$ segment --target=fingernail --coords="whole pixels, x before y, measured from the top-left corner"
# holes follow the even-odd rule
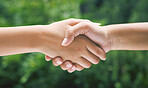
[[[63,63],[59,60],[57,60],[56,62],[57,64],[61,64]]]
[[[107,59],[105,58],[101,59],[105,61]]]
[[[70,73],[72,73],[72,71],[67,71]]]
[[[74,65],[71,69],[75,70],[76,68]]]
[[[45,58],[46,61],[49,61],[51,59],[47,59]]]
[[[64,38],[64,39],[62,43],[63,46],[67,45],[65,43],[67,42],[67,38]]]
[[[67,63],[66,66],[68,68],[70,68],[72,65],[69,63]]]

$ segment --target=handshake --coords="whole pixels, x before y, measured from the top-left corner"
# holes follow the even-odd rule
[[[108,52],[111,50],[148,50],[148,23],[137,23],[125,24],[121,24],[102,26],[101,27],[99,23],[94,23],[88,20],[78,19],[69,19],[61,21],[52,23],[53,24],[47,25],[23,26],[21,27],[5,27],[7,28],[1,27],[0,30],[0,56],[10,55],[15,54],[23,53],[36,52],[40,52],[46,54],[45,59],[49,62],[52,58],[53,63],[56,67],[60,65],[63,70],[67,70],[69,73],[76,71],[74,70],[80,71],[84,69],[85,68],[90,68],[92,63],[93,64],[98,64],[100,60],[106,60],[106,55],[104,54]]]
[[[85,68],[90,68],[91,64],[98,64],[100,60],[104,60],[106,59],[105,52],[108,52],[111,48],[111,41],[109,41],[109,39],[107,31],[100,26],[99,25],[101,24],[95,23],[94,23],[88,20],[74,19],[69,19],[67,20],[61,21],[53,23],[49,25],[45,29],[43,33],[43,39],[41,40],[45,40],[43,46],[42,52],[47,55],[45,57],[47,61],[51,60],[52,59],[54,65],[56,66],[60,65],[63,70],[68,70],[70,73],[76,70],[80,71]]]

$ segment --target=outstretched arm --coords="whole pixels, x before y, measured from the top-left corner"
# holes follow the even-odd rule
[[[39,47],[41,43],[40,41],[41,37],[40,39],[41,32],[38,30],[40,30],[39,26],[24,26],[20,27],[4,27],[0,28],[0,56],[8,55],[17,54],[24,53],[35,52],[39,52]]]
[[[73,41],[74,37],[78,36],[79,34],[83,34],[85,35],[95,42],[99,45],[107,52],[111,50],[148,50],[148,23],[138,23],[120,24],[113,25],[101,26],[97,25],[89,21],[90,22],[82,22],[74,26],[66,31],[66,35],[64,40],[62,44],[63,46],[67,46],[68,45]]]
[[[51,38],[56,40],[56,37],[54,36],[55,32],[50,30],[54,28],[50,27],[50,26],[51,25],[37,25],[33,26],[27,26],[11,27],[0,27],[0,56],[3,56],[16,54],[25,53],[38,52],[42,52],[43,42],[46,42],[43,39],[44,35],[43,34],[43,30],[47,29],[48,31],[48,37],[52,37]],[[57,57],[52,59],[53,63],[55,66],[62,65],[63,70],[64,69],[72,68],[74,67],[70,61],[66,61],[64,62],[66,63],[62,64],[63,62],[62,58],[59,58]],[[50,48],[54,46],[52,45],[57,45],[52,43],[55,42],[50,40],[52,39],[49,39],[48,42],[48,46],[46,48],[52,49]],[[48,62],[51,58],[50,56],[49,58],[49,55],[53,55],[49,53],[48,52],[48,57],[47,54],[45,57]],[[81,70],[79,69],[84,69],[80,67],[81,66],[78,66],[78,64],[76,69]],[[75,21],[74,23],[76,23]],[[57,25],[58,27],[58,24]]]
[[[115,50],[148,50],[148,23],[131,23],[127,24],[123,24],[113,25],[105,26],[102,28],[108,30],[110,36],[112,41],[112,48],[110,49]]]

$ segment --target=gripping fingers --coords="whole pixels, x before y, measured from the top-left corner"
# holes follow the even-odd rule
[[[56,66],[58,66],[62,64],[63,62],[62,58],[58,57],[56,57],[52,59],[53,64]]]
[[[81,71],[85,68],[80,65],[76,63],[76,65],[75,63],[76,68],[77,71]]]
[[[79,57],[81,58],[78,58],[76,63],[80,65],[85,68],[90,68],[91,67],[91,63],[85,58],[83,57]]]
[[[52,58],[46,55],[45,54],[45,59],[46,61],[50,61]]]
[[[73,66],[72,62],[68,61],[65,61],[64,63],[60,65],[63,70],[65,70],[69,69]]]
[[[66,70],[70,73],[74,72],[75,70],[80,71],[81,71],[85,68],[80,65],[76,63],[74,64],[73,65],[70,69]]]
[[[95,44],[91,43],[87,43],[87,45],[86,46],[89,51],[95,55],[99,57],[100,57],[101,60],[106,60],[106,56],[105,51]]]
[[[73,66],[69,69],[66,70],[70,73],[71,73],[75,71],[76,69],[76,67],[73,63]]]
[[[83,55],[82,56],[92,63],[94,64],[98,64],[100,60],[100,58],[93,54],[89,51],[87,50],[85,54]]]

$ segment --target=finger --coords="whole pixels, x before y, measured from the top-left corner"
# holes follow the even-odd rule
[[[100,58],[96,56],[89,51],[87,50],[85,54],[81,56],[87,59],[89,61],[94,64],[98,64],[100,60]]]
[[[86,68],[90,68],[91,67],[91,63],[86,59],[83,57],[81,57],[76,60],[77,62],[75,63],[77,63],[83,67]]]
[[[74,39],[74,37],[75,37],[81,34],[87,34],[88,33],[90,28],[89,29],[90,24],[87,22],[82,22],[78,24],[77,24],[70,28],[66,30],[65,37],[62,43],[63,46],[66,46],[70,44]]]
[[[45,59],[46,61],[50,61],[52,58],[46,55],[45,54]]]
[[[62,58],[58,57],[56,57],[52,59],[53,64],[56,66],[58,66],[62,64],[63,62]]]
[[[63,70],[65,70],[69,69],[73,66],[72,62],[68,61],[65,61],[64,63],[60,65]]]
[[[85,68],[80,65],[76,63],[76,65],[75,63],[76,68],[77,71],[81,71]]]
[[[76,67],[73,63],[73,65],[70,69],[66,70],[70,73],[74,72],[76,69]]]
[[[75,70],[80,71],[81,71],[85,68],[80,65],[76,63],[74,63],[72,68],[68,69],[68,72],[71,73],[75,71]]]
[[[87,43],[86,46],[89,51],[98,57],[100,57],[101,60],[106,60],[106,56],[105,51],[95,44],[91,43]]]

